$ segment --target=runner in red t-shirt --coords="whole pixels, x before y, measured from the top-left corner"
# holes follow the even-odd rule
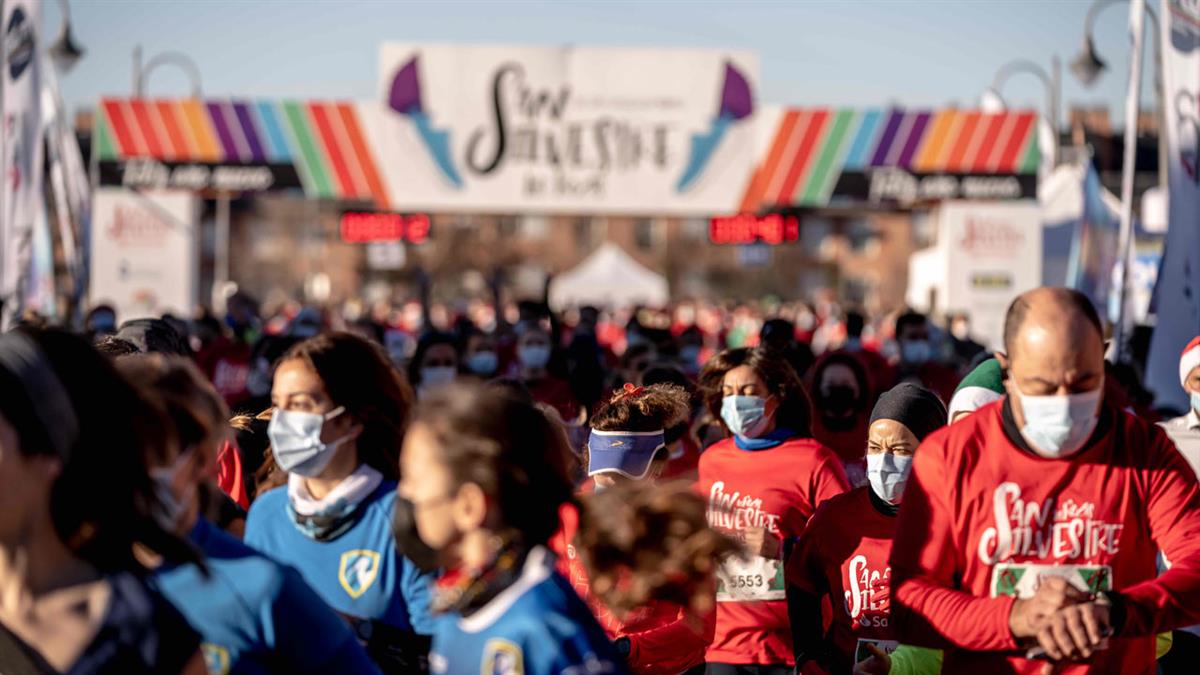
[[[935,394],[913,384],[902,384],[883,394],[870,416],[867,457],[869,484],[824,502],[815,513],[786,565],[786,580],[794,589],[788,600],[800,673],[850,673],[854,664],[870,656],[865,645],[871,644],[888,653],[896,647],[888,618],[890,569],[888,562],[897,514],[915,450],[920,441],[947,422],[946,410]],[[822,622],[822,599],[826,597],[833,614],[827,630]]]
[[[697,491],[709,500],[709,524],[715,529],[735,537],[745,545],[746,557],[725,557],[718,568],[717,627],[714,640],[707,652],[708,674],[719,675],[730,673],[788,674],[794,661],[785,594],[782,554],[784,541],[798,536],[820,503],[849,489],[841,461],[834,453],[811,438],[810,399],[795,372],[783,358],[762,349],[734,349],[716,356],[701,374],[701,386],[710,411],[733,436],[710,447],[701,455]]]
[[[1042,288],[1021,295],[1008,310],[1004,355],[997,356],[1007,372],[1007,397],[928,437],[917,454],[897,526],[892,556],[892,624],[903,643],[944,649],[944,672],[995,673],[1043,673],[1050,664],[1061,673],[1154,673],[1155,633],[1200,622],[1200,491],[1195,474],[1159,427],[1113,406],[1104,396],[1104,349],[1100,321],[1088,298],[1074,291]],[[1159,550],[1173,564],[1167,572],[1157,574],[1156,555]]]

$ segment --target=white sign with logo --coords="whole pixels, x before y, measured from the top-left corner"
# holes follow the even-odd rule
[[[715,50],[492,46],[386,43],[380,52],[380,109],[365,118],[376,144],[393,209],[439,211],[653,214],[702,214],[733,212],[752,172],[755,153],[754,117],[758,64],[753,53]]]
[[[947,248],[947,296],[941,305],[948,312],[965,312],[971,317],[972,334],[996,349],[1002,344],[1004,319],[1008,305],[1019,294],[1042,284],[1042,226],[1037,201],[1029,200],[1016,202],[946,202],[941,206],[939,236],[944,237]]]
[[[93,205],[94,218],[91,236],[91,274],[90,295],[93,303],[104,302],[112,303],[120,321],[143,317],[158,316],[167,312],[190,315],[197,301],[198,281],[197,225],[199,201],[193,193],[185,191],[154,191],[141,193],[121,188],[99,188],[95,194]]]

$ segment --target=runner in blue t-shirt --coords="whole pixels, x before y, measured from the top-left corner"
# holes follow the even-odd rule
[[[433,623],[428,611],[430,574],[421,572],[395,549],[391,533],[399,450],[412,394],[377,346],[350,334],[329,334],[307,340],[290,349],[277,364],[271,397],[275,407],[268,430],[274,462],[287,474],[287,485],[261,495],[249,510],[245,542],[277,560],[295,568],[323,600],[347,619],[373,659],[387,672],[415,673],[424,670]]]
[[[205,570],[194,564],[163,563],[154,571],[153,584],[202,636],[202,651],[210,674],[325,673],[367,674],[379,672],[349,628],[308,586],[299,574],[245,545],[198,515],[203,511],[199,486],[211,473],[227,429],[225,403],[190,362],[183,359],[149,355],[122,359],[119,366],[126,376],[163,410],[173,429],[162,452],[151,462],[159,465],[151,470],[164,508],[158,516],[164,527],[186,535],[205,556]]]

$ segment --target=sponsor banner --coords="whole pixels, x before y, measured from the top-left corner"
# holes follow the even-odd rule
[[[1168,231],[1153,301],[1157,316],[1147,367],[1146,384],[1156,396],[1156,402],[1183,412],[1189,408],[1187,395],[1180,386],[1178,375],[1179,356],[1186,344],[1200,332],[1200,4],[1194,0],[1162,0],[1160,7],[1163,82],[1166,107],[1166,133],[1168,152]]]
[[[3,52],[0,63],[0,107],[0,207],[0,302],[4,303],[0,317],[0,330],[9,328],[22,308],[32,255],[34,227],[43,209],[43,156],[40,77],[40,54],[43,49],[40,39],[41,3],[35,0],[7,0],[0,4],[0,48]]]
[[[381,47],[379,84],[382,116],[370,134],[380,154],[386,188],[398,210],[703,215],[735,212],[754,158],[757,58],[741,51],[619,48],[487,46],[393,43]]]
[[[759,116],[763,133],[754,172],[740,199],[740,211],[751,213],[775,207],[794,206],[820,207],[835,203],[864,203],[905,206],[920,201],[956,199],[1016,200],[1034,198],[1040,156],[1036,126],[1037,114],[1030,111],[913,110],[893,109],[769,108]]]
[[[106,302],[113,305],[121,321],[142,317],[159,316],[167,312],[189,317],[198,299],[198,197],[188,191],[152,191],[143,193],[119,188],[99,188],[94,195],[94,226],[91,236],[90,296],[93,303]]]
[[[940,207],[941,227],[938,235],[945,238],[947,248],[947,295],[944,305],[946,312],[965,312],[970,316],[973,334],[994,346],[1003,344],[1003,320],[1008,306],[1018,294],[1041,285],[1042,230],[1039,207],[1035,201],[1017,202],[947,202]]]

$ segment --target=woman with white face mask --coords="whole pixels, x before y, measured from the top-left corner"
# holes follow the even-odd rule
[[[902,383],[882,395],[871,413],[867,444],[867,476],[869,484],[828,500],[814,514],[787,564],[786,579],[793,590],[788,599],[800,672],[848,673],[857,662],[872,656],[867,644],[888,653],[896,648],[888,618],[890,570],[888,560],[897,515],[915,451],[922,439],[948,422],[946,408],[933,392],[912,383]],[[822,627],[822,597],[827,597],[834,614],[827,631]]]
[[[811,400],[791,365],[779,354],[761,349],[734,349],[716,356],[701,373],[700,385],[711,413],[720,418],[731,437],[710,447],[700,457],[697,491],[707,496],[710,527],[741,540],[747,555],[724,558],[718,569],[716,637],[706,653],[708,673],[791,674],[794,659],[785,594],[783,561],[784,543],[798,536],[820,503],[849,489],[840,458],[811,437]]]
[[[411,403],[411,393],[380,348],[358,337],[343,333],[316,336],[295,346],[283,356],[276,368],[272,393],[274,411],[268,429],[273,459],[288,476],[287,485],[260,495],[248,514],[245,542],[276,559],[297,569],[322,599],[347,620],[385,672],[421,672],[433,627],[428,611],[429,576],[394,548],[392,529],[399,452]]]

